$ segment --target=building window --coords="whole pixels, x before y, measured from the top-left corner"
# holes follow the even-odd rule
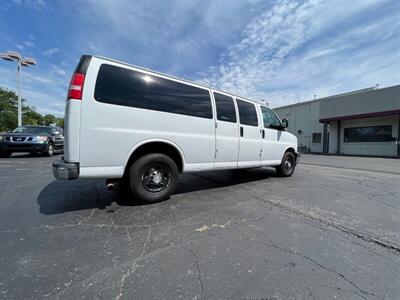
[[[385,125],[383,126],[370,126],[366,127],[348,128],[344,128],[344,142],[388,142],[392,140],[392,125]]]
[[[321,143],[322,137],[322,133],[312,133],[312,143],[319,144]]]

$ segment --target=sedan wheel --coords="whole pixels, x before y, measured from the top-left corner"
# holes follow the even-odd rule
[[[54,145],[50,143],[49,143],[47,147],[46,154],[46,155],[50,157],[53,156],[54,152]]]

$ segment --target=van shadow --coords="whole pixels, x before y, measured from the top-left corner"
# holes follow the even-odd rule
[[[257,168],[255,169],[245,169],[221,171],[207,172],[201,172],[182,175],[179,180],[179,184],[174,194],[180,194],[203,190],[232,186],[244,183],[262,180],[272,177],[277,177],[275,170],[270,168]]]
[[[97,208],[104,209],[109,206],[114,202],[121,206],[137,206],[146,204],[130,200],[125,193],[119,192],[109,192],[106,187],[104,179],[79,179],[78,180],[68,181],[55,180],[47,185],[40,193],[37,199],[40,213],[47,215],[59,214],[67,212]],[[179,184],[174,195],[231,186],[254,181],[264,180],[276,176],[275,170],[271,169],[264,168],[260,169],[208,172],[203,172],[180,175]]]

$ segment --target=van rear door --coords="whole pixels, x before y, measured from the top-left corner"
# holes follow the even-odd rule
[[[72,77],[69,88],[65,111],[64,130],[64,161],[70,163],[75,163],[79,162],[79,154],[80,134],[81,118],[82,98],[84,90],[85,75],[91,59],[91,56],[83,55],[80,60]]]

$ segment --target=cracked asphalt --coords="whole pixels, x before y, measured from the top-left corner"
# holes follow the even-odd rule
[[[21,155],[0,160],[0,299],[274,299],[400,299],[400,173],[400,160],[358,159],[345,161],[340,158],[304,155],[292,178],[277,178],[273,169],[187,174],[182,176],[177,192],[167,201],[158,204],[135,206],[106,190],[104,180],[57,181],[52,177],[51,163],[55,158],[34,157]]]

